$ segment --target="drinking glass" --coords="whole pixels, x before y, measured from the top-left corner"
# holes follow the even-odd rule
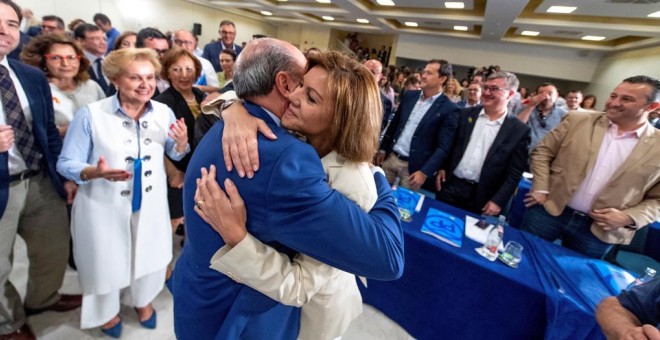
[[[506,245],[503,253],[499,255],[499,259],[510,267],[517,268],[521,261],[522,257],[523,246],[518,243],[514,241],[509,241]]]

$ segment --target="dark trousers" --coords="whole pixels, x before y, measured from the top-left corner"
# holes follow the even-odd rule
[[[478,183],[459,178],[451,174],[450,174],[445,182],[443,183],[440,191],[436,192],[436,199],[459,208],[478,214],[481,214],[482,208],[476,201]]]

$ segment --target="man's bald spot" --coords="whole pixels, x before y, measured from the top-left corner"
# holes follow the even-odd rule
[[[365,67],[370,70],[370,71],[374,77],[377,81],[381,79],[382,75],[382,72],[383,68],[381,62],[375,59],[371,59],[364,62]]]

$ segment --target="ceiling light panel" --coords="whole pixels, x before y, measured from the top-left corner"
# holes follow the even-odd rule
[[[587,35],[581,38],[582,40],[591,41],[601,41],[606,39],[606,37],[601,36],[597,36]]]
[[[404,25],[410,27],[418,27],[418,23],[416,22],[405,22]]]
[[[451,9],[464,9],[465,7],[465,6],[464,2],[445,2],[445,7]]]
[[[521,35],[526,36],[538,36],[540,33],[537,31],[529,31],[525,30],[527,31],[523,31],[522,30]]]
[[[571,13],[577,9],[577,7],[567,6],[551,6],[545,11],[549,13],[554,13],[567,14]]]

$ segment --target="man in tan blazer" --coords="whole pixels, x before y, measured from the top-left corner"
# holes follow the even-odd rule
[[[602,258],[611,248],[612,244],[629,244],[636,230],[647,225],[660,217],[660,148],[656,147],[660,139],[660,132],[647,122],[648,113],[660,106],[660,81],[646,76],[637,76],[626,79],[614,89],[607,101],[605,113],[581,112],[573,111],[564,118],[559,126],[549,133],[531,154],[531,170],[534,175],[532,190],[525,200],[527,209],[521,228],[550,241],[560,238],[563,245],[591,257]]]

